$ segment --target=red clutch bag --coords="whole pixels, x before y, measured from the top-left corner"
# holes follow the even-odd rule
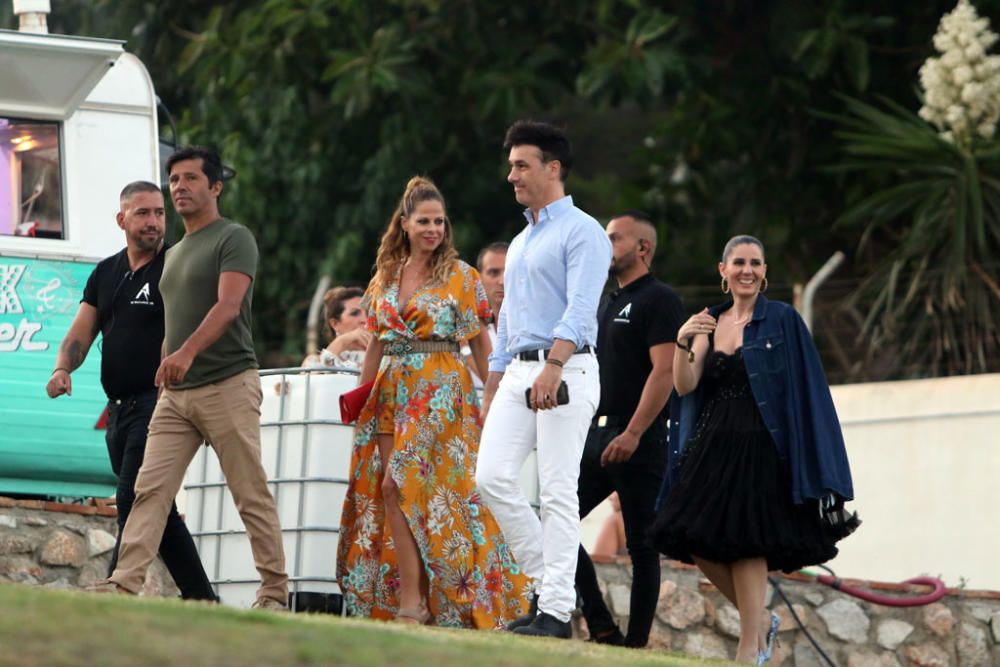
[[[350,424],[356,421],[370,394],[374,385],[374,380],[341,395],[339,399],[341,415],[341,421],[345,424]]]

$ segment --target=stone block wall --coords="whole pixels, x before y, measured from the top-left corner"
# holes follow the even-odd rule
[[[1000,664],[1000,592],[952,590],[940,601],[923,607],[896,608],[869,603],[795,575],[776,578],[799,620],[838,667],[987,667]],[[115,509],[98,505],[71,505],[0,497],[0,582],[14,582],[69,589],[82,588],[106,576],[117,529]],[[739,618],[736,610],[695,568],[664,559],[658,607],[649,647],[697,656],[724,659],[734,656],[739,632]],[[783,667],[820,667],[824,664],[780,596],[770,587],[766,602],[780,617],[779,641],[771,664]],[[627,557],[594,561],[605,599],[624,630],[628,623],[631,565]],[[143,593],[148,596],[178,596],[176,588],[159,558],[150,569]],[[904,585],[851,581],[851,585],[864,585],[883,593],[917,593]],[[586,627],[581,627],[578,634],[586,636]]]
[[[117,514],[114,508],[95,504],[78,505],[0,497],[0,581],[13,582],[67,589],[83,588],[106,577],[117,532]],[[146,577],[144,595],[173,597],[179,594],[162,562],[157,558]]]
[[[940,601],[923,607],[890,607],[869,603],[797,575],[776,577],[795,614],[835,665],[850,667],[988,667],[1000,664],[1000,592],[951,590]],[[739,612],[695,568],[664,559],[658,608],[649,646],[702,657],[730,659],[735,653],[739,630]],[[765,603],[781,617],[778,647],[770,664],[785,667],[820,667],[826,664],[815,650],[783,601],[771,586]],[[631,569],[627,556],[595,564],[605,599],[624,630],[628,622]],[[866,587],[888,595],[924,594],[928,589],[902,585],[851,581],[850,585]]]

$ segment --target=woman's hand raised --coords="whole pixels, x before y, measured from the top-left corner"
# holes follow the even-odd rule
[[[717,321],[713,316],[709,314],[708,309],[704,308],[701,312],[697,313],[689,318],[679,329],[677,333],[677,340],[682,341],[700,334],[710,334],[717,328]]]
[[[353,350],[362,351],[366,349],[371,339],[371,333],[367,331],[363,326],[347,333],[339,335],[331,342],[327,349],[334,354],[339,354],[346,351]]]

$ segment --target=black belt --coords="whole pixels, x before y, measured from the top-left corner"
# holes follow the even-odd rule
[[[113,405],[121,405],[135,402],[137,400],[150,397],[151,395],[155,397],[158,391],[157,387],[135,394],[119,398],[110,398],[109,403]]]
[[[524,361],[543,361],[548,358],[548,357],[552,349],[537,349],[535,350],[531,350],[519,352],[514,355],[517,359]],[[593,353],[595,349],[591,346],[585,345],[574,352],[573,354]]]
[[[600,428],[607,427],[612,428],[627,425],[630,420],[622,417],[611,415],[600,415],[593,418],[591,426]]]

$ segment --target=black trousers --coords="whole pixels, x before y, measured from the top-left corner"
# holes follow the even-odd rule
[[[618,492],[626,537],[626,544],[632,563],[633,573],[630,603],[629,627],[625,636],[625,646],[644,647],[647,643],[658,600],[660,583],[660,561],[658,553],[648,540],[647,529],[655,517],[655,503],[662,481],[666,461],[667,441],[665,424],[658,421],[645,433],[632,457],[627,462],[600,465],[601,455],[613,438],[620,434],[628,423],[624,422],[611,426],[591,426],[582,458],[578,490],[581,519],[588,514],[614,491]],[[581,544],[576,573],[576,585],[583,602],[582,611],[592,635],[601,635],[616,628],[616,623],[601,594],[592,562]]]
[[[108,408],[106,440],[112,469],[119,479],[116,493],[119,529],[109,568],[109,577],[116,568],[123,529],[135,499],[135,483],[143,460],[148,429],[156,401],[156,391],[154,390],[120,401],[110,401]],[[218,600],[203,567],[194,542],[184,522],[173,505],[169,514],[159,548],[159,553],[184,599]]]

